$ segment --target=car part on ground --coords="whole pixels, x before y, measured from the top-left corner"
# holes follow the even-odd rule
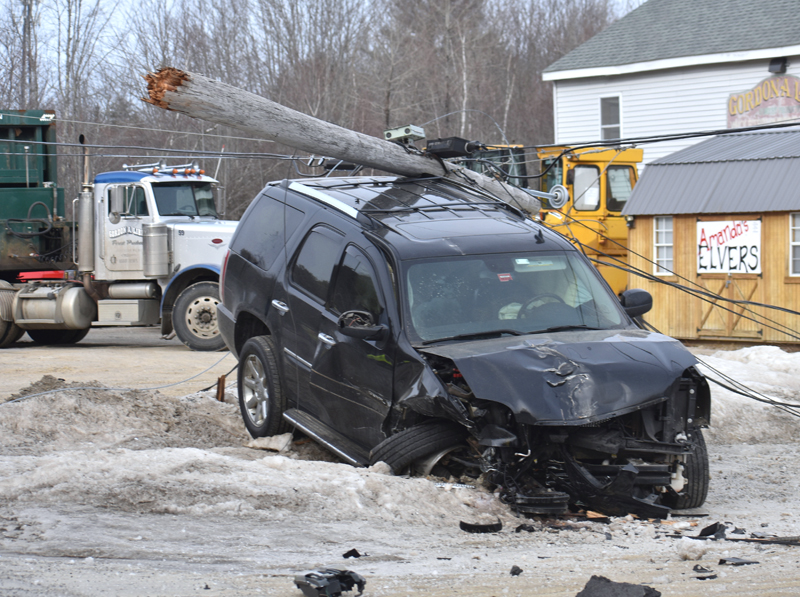
[[[295,576],[294,583],[303,593],[304,597],[340,597],[343,591],[350,591],[356,586],[358,590],[356,597],[362,595],[366,582],[362,576],[352,571],[327,568],[323,568],[300,574]]]

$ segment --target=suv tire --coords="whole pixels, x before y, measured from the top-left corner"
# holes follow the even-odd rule
[[[172,322],[177,336],[186,346],[196,351],[218,351],[225,347],[224,340],[219,332],[217,313],[217,306],[220,302],[218,284],[214,282],[199,282],[188,287],[182,291],[175,302],[172,314]]]
[[[664,500],[665,504],[674,509],[686,509],[697,508],[703,505],[707,496],[709,485],[709,463],[707,450],[704,438],[700,429],[694,429],[689,433],[694,445],[684,464],[684,475],[686,479],[686,485],[681,493],[677,495],[673,494]]]
[[[389,437],[376,446],[370,453],[370,464],[382,461],[388,464],[395,474],[400,474],[415,461],[445,449],[460,445],[466,436],[466,430],[457,424],[441,420],[434,420],[401,431]]]
[[[286,407],[279,374],[276,356],[276,349],[272,339],[266,336],[259,336],[248,339],[240,351],[238,378],[238,392],[240,409],[247,430],[253,438],[273,436],[286,432],[289,426],[282,417]]]

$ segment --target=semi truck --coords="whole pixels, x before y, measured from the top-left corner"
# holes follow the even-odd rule
[[[97,174],[92,183],[88,179],[88,158],[84,157],[83,182],[79,196],[72,201],[72,217],[67,217],[65,191],[57,185],[56,113],[45,110],[1,110],[0,115],[0,349],[28,334],[37,344],[71,344],[82,340],[93,326],[160,326],[164,336],[173,333],[192,350],[213,351],[225,348],[216,323],[221,263],[238,222],[221,220],[215,208],[214,189],[218,183],[195,164],[168,165],[163,161]]]
[[[627,221],[621,212],[638,178],[638,166],[643,158],[643,149],[631,148],[548,146],[530,148],[508,145],[479,148],[463,161],[464,165],[476,171],[495,174],[511,184],[536,191],[547,192],[560,184],[567,188],[569,197],[565,202],[557,205],[545,200],[540,216],[542,220],[581,246],[586,254],[593,259],[625,267],[627,263]],[[599,263],[595,265],[617,295],[627,289],[627,271]],[[542,173],[539,178],[532,177]]]

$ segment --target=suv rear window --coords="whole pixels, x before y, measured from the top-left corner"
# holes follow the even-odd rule
[[[286,241],[298,227],[304,216],[303,212],[267,196],[261,196],[250,214],[240,222],[238,229],[231,248],[245,259],[262,269],[268,270],[284,247]]]
[[[334,265],[340,254],[340,241],[332,230],[325,228],[315,228],[307,237],[303,243],[292,269],[291,278],[296,285],[321,301],[325,301]]]

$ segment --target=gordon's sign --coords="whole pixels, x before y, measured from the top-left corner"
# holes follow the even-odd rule
[[[731,221],[697,221],[697,274],[733,273],[761,274],[761,220],[733,220]]]
[[[748,91],[731,94],[728,99],[727,114],[727,128],[737,128],[765,124],[787,119],[800,118],[800,78],[790,75],[768,77]]]

